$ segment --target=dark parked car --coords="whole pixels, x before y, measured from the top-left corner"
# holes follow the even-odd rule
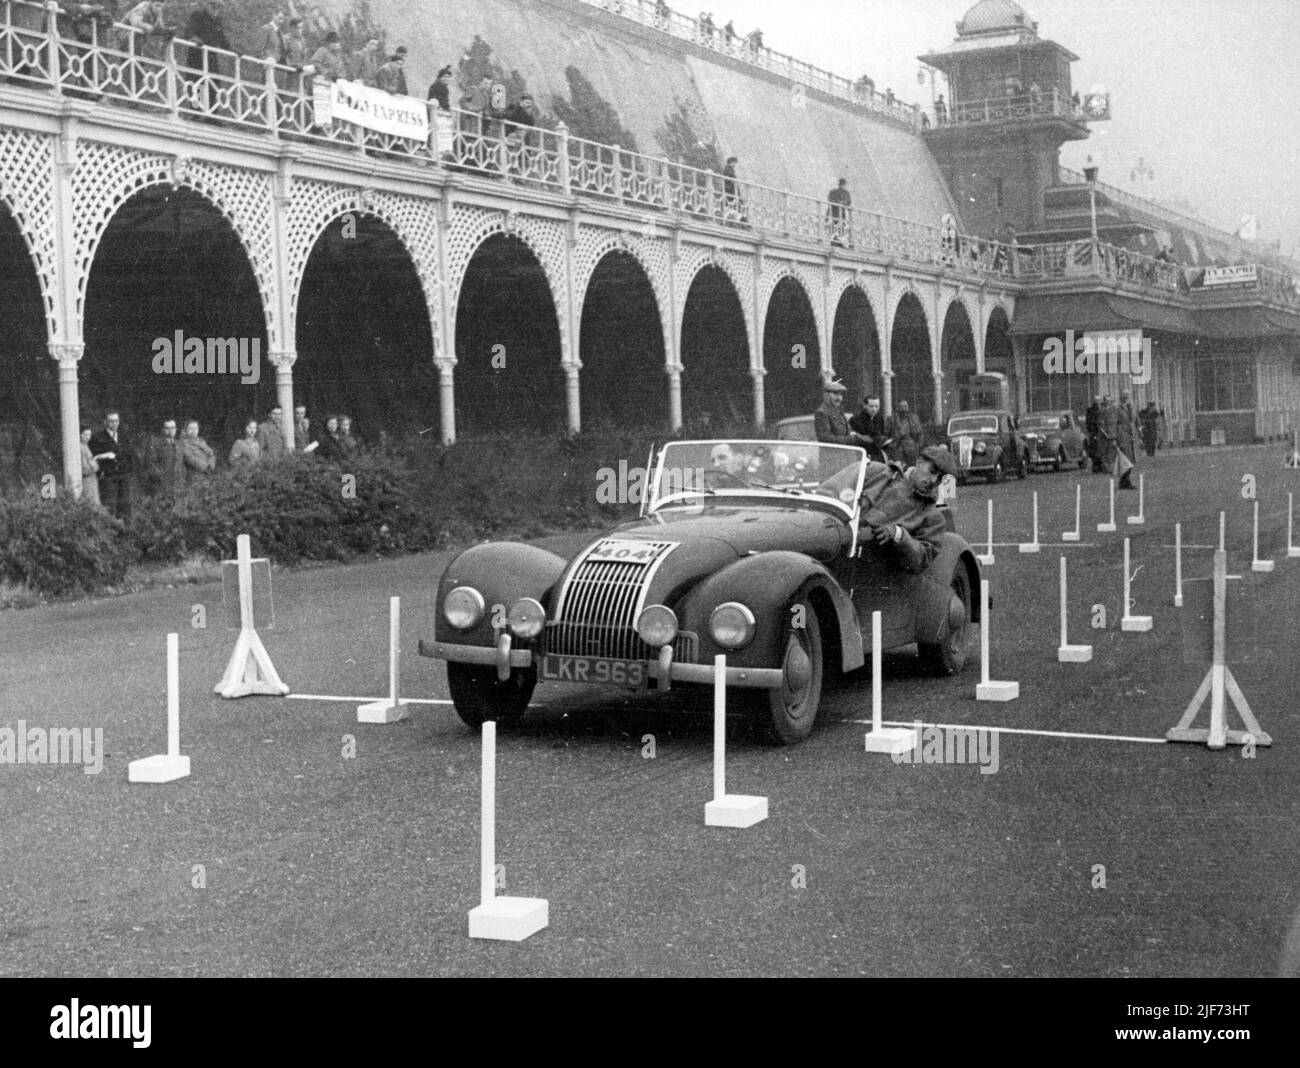
[[[790,744],[804,739],[814,726],[825,670],[852,672],[870,656],[871,612],[881,610],[884,648],[917,644],[921,659],[934,673],[955,674],[966,666],[971,624],[978,621],[979,566],[968,544],[957,534],[948,508],[940,553],[921,574],[907,573],[858,530],[860,498],[868,463],[861,449],[805,441],[725,441],[672,442],[661,450],[641,518],[607,532],[569,560],[542,549],[512,542],[474,545],[451,562],[439,583],[433,641],[420,641],[420,653],[446,660],[452,702],[467,725],[522,716],[539,679],[600,684],[634,690],[666,690],[673,684],[713,684],[715,654],[725,654],[729,701],[750,711],[769,741]]]
[[[1074,413],[1068,410],[1034,412],[1023,416],[1019,419],[1019,429],[1028,449],[1031,465],[1050,466],[1058,472],[1068,464],[1076,464],[1083,469],[1088,462],[1085,444],[1085,436]]]
[[[1010,411],[1002,409],[986,409],[965,412],[950,417],[947,427],[948,446],[957,460],[960,471],[959,482],[971,477],[985,477],[991,482],[1000,482],[1011,470],[1023,479],[1030,470],[1030,454],[1018,430],[1015,418]]]

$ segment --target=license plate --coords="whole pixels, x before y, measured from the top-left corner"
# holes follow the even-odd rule
[[[610,562],[648,564],[653,562],[659,551],[654,545],[634,540],[604,539],[586,554],[585,560],[592,562]]]
[[[541,666],[541,679],[551,681],[594,683],[624,686],[634,690],[646,688],[647,678],[646,664],[642,662],[599,658],[545,654]]]

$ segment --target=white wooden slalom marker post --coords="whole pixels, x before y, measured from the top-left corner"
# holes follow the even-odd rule
[[[289,692],[289,687],[281,681],[254,626],[253,611],[251,545],[249,536],[241,534],[237,538],[237,548],[240,618],[240,633],[222,678],[213,691],[224,698],[234,698],[254,694],[281,696]]]
[[[1213,584],[1213,637],[1211,666],[1176,727],[1166,732],[1167,741],[1206,742],[1210,749],[1223,749],[1227,744],[1271,746],[1273,740],[1261,728],[1226,662],[1226,599],[1227,553],[1221,549],[1215,552]],[[1227,728],[1225,696],[1231,700],[1246,727],[1246,732]],[[1195,728],[1191,725],[1208,695],[1211,702],[1209,728]]]
[[[1226,551],[1226,512],[1221,510],[1219,520],[1219,551]]]
[[[990,680],[989,675],[990,665],[989,634],[990,630],[989,607],[989,580],[981,579],[981,682],[976,686],[976,700],[1002,702],[1016,699],[1019,695],[1019,685],[1017,681]]]
[[[1259,500],[1255,499],[1253,509],[1253,536],[1252,543],[1253,551],[1251,568],[1253,572],[1270,572],[1274,570],[1274,561],[1259,558]]]
[[[982,566],[989,566],[994,564],[993,519],[993,502],[990,498],[987,503],[987,554],[977,554],[977,559]]]
[[[1295,545],[1293,541],[1293,528],[1294,510],[1293,493],[1288,493],[1287,557],[1290,558],[1300,557],[1300,546]]]
[[[725,788],[725,750],[726,656],[718,653],[715,657],[714,706],[714,759],[713,776],[714,798],[705,805],[705,825],[739,828],[749,827],[768,818],[768,799],[764,796],[728,794]]]
[[[1040,553],[1039,530],[1038,501],[1038,491],[1033,491],[1033,541],[1019,544],[1019,553]]]
[[[882,613],[877,610],[872,612],[872,728],[865,736],[865,751],[882,753],[901,754],[909,751],[915,747],[917,732],[904,728],[883,728],[882,720]]]
[[[1184,602],[1182,588],[1182,552],[1181,523],[1175,523],[1175,593],[1173,603],[1175,607],[1182,607]]]
[[[357,709],[357,721],[368,723],[394,723],[407,717],[406,702],[399,699],[400,607],[400,598],[394,595],[390,600],[390,641],[389,656],[390,678],[390,691],[388,700],[380,700],[359,705]]]
[[[1130,539],[1126,537],[1124,541],[1124,549],[1123,566],[1124,570],[1123,591],[1123,613],[1121,619],[1121,630],[1131,632],[1143,632],[1150,631],[1153,627],[1153,618],[1149,616],[1136,616],[1130,614],[1130,582],[1131,578],[1130,565]]]
[[[1109,521],[1097,524],[1097,532],[1114,532],[1117,528],[1115,517],[1115,481],[1112,477],[1109,481]]]
[[[1081,539],[1081,493],[1082,487],[1080,483],[1076,483],[1076,518],[1074,530],[1062,533],[1062,541],[1067,542],[1079,542]]]
[[[1300,430],[1293,429],[1292,448],[1285,461],[1284,466],[1288,468],[1300,468]]]
[[[1070,645],[1067,636],[1067,567],[1066,558],[1063,554],[1060,558],[1060,644],[1058,648],[1058,663],[1084,663],[1092,660],[1092,645]]]
[[[179,677],[178,634],[170,633],[167,638],[167,753],[131,761],[128,766],[128,782],[164,783],[189,776],[191,769],[189,756],[181,755],[179,741]]]
[[[519,942],[548,926],[548,899],[498,896],[495,892],[496,720],[484,720],[481,730],[481,845],[480,904],[468,913],[469,937]]]
[[[1130,525],[1145,525],[1144,502],[1144,473],[1139,473],[1139,507],[1137,515],[1131,515],[1126,518],[1126,523]]]

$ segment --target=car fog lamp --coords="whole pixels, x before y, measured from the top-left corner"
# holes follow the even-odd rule
[[[485,602],[483,597],[476,589],[466,586],[455,587],[448,593],[443,602],[444,616],[451,625],[461,630],[469,630],[481,621],[485,612]]]
[[[525,597],[513,602],[507,614],[507,624],[511,633],[520,638],[531,639],[541,633],[545,623],[545,610],[539,602],[532,598]]]
[[[978,454],[984,454],[987,450],[986,446],[984,442],[975,442],[973,446],[973,451]]]
[[[675,639],[678,631],[678,621],[673,611],[664,605],[652,605],[645,608],[638,617],[636,623],[636,631],[644,642],[654,648],[659,648],[669,644]]]
[[[727,649],[739,649],[747,645],[754,637],[756,624],[754,615],[746,606],[737,602],[729,602],[720,605],[711,613],[709,624],[710,634],[718,645]]]

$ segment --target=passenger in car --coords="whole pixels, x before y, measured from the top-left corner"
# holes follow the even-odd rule
[[[948,528],[936,503],[938,487],[944,475],[957,475],[958,469],[954,457],[945,447],[929,446],[922,451],[916,465],[906,473],[900,464],[869,464],[863,489],[860,529],[864,539],[869,536],[883,551],[892,554],[899,566],[912,573],[921,573],[927,568],[939,551],[941,534]]]

